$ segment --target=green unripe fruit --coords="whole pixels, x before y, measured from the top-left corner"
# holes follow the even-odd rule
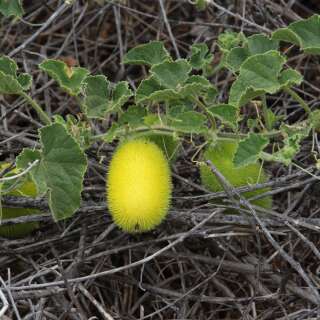
[[[238,145],[238,141],[229,141],[219,141],[214,147],[210,147],[204,152],[203,157],[205,161],[210,160],[226,179],[230,183],[235,187],[247,186],[248,185],[267,182],[268,178],[263,169],[260,163],[251,164],[237,168],[233,163],[233,159]],[[213,192],[224,191],[218,180],[207,165],[203,164],[200,168],[200,173],[202,184],[208,189]],[[272,208],[272,197],[265,197],[251,202],[254,204],[266,208]],[[246,198],[249,198],[264,193],[270,189],[266,188],[257,190],[244,193],[241,194]]]
[[[11,225],[6,225],[0,226],[0,236],[8,238],[20,238],[26,236],[39,227],[39,222],[26,222],[28,223],[23,223]],[[5,194],[7,195],[16,196],[25,196],[34,198],[37,196],[37,192],[36,187],[32,181],[28,180],[21,184],[15,189]],[[37,209],[19,208],[10,208],[2,207],[2,219],[0,220],[7,219],[16,218],[22,216],[31,215],[36,214],[41,212]],[[9,164],[5,163],[0,165],[0,171],[4,170]],[[10,173],[15,174],[19,171],[14,170]]]
[[[165,135],[161,135],[156,133],[152,133],[144,137],[147,139],[152,142],[153,142],[160,148],[161,148],[166,157],[170,163],[174,163],[176,161],[180,148],[180,141],[179,139],[172,136]]]

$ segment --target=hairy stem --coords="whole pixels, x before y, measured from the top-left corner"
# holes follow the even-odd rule
[[[40,118],[44,124],[49,125],[52,123],[51,120],[44,110],[40,107],[38,103],[34,100],[27,94],[23,92],[22,92],[18,94],[25,99],[33,108],[38,114]]]
[[[285,88],[284,91],[288,93],[292,98],[300,104],[307,114],[310,114],[311,112],[311,110],[307,103],[299,96],[296,92],[289,88]]]

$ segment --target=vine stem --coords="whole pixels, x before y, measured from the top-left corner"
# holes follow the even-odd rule
[[[19,93],[19,95],[25,99],[34,109],[38,114],[40,118],[43,122],[44,124],[49,125],[52,123],[51,120],[47,114],[43,110],[36,101],[32,99],[29,95],[24,92]]]
[[[130,133],[135,133],[137,132],[146,133],[150,131],[162,135],[171,135],[175,132],[179,132],[177,129],[169,126],[161,126],[157,125],[159,126],[143,126],[130,130]],[[218,139],[222,140],[227,139],[234,139],[245,138],[249,136],[246,134],[236,133],[222,132],[218,132],[217,135]],[[102,140],[110,134],[107,132],[105,133],[96,135],[90,138],[92,142]],[[280,130],[274,130],[268,132],[264,134],[264,136],[271,137],[276,137],[282,134]],[[127,134],[129,130],[123,129],[119,132],[118,132],[117,136],[121,136]],[[183,131],[180,132],[182,134],[187,134]]]
[[[307,114],[310,114],[311,112],[311,110],[307,103],[294,91],[290,88],[287,87],[283,90],[286,92],[296,101],[300,104]]]

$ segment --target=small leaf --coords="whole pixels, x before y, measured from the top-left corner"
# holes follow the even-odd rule
[[[233,49],[232,49],[226,57],[225,61],[226,65],[231,71],[235,72],[239,71],[239,70],[241,66],[244,62],[250,55],[250,53],[248,49],[246,48],[238,47]]]
[[[120,109],[129,99],[133,94],[133,92],[129,89],[129,85],[127,81],[122,81],[117,83],[113,90],[111,107],[113,111],[115,109]]]
[[[285,41],[300,46],[303,51],[310,54],[320,54],[320,32],[319,34],[320,26],[320,15],[314,15],[310,17],[310,18],[292,23],[286,28],[279,29],[272,34],[273,39]]]
[[[37,186],[42,192],[47,189],[49,207],[56,221],[67,218],[73,215],[80,206],[82,187],[83,189],[83,181],[87,166],[86,156],[77,143],[62,124],[56,123],[40,129],[40,139],[42,151],[34,151],[26,148],[19,157],[17,164],[20,168],[25,168],[30,161],[36,159],[40,159],[40,164],[31,170],[31,175]]]
[[[181,94],[181,98],[192,97],[197,98],[195,97],[202,97],[206,99],[204,100],[210,100],[212,101],[216,96],[218,92],[216,88],[209,80],[202,76],[196,75],[194,75],[189,77],[189,78],[181,88],[181,89],[177,92]]]
[[[252,163],[256,163],[257,161],[260,157],[260,155],[264,148],[268,145],[269,141],[268,139],[260,135],[252,133],[250,133],[248,137],[243,140],[240,141],[236,152],[234,158],[234,163],[236,167],[244,166],[249,164]]]
[[[0,12],[7,17],[12,15],[16,17],[21,17],[23,14],[24,13],[22,5],[21,0],[0,0]]]
[[[182,86],[186,81],[188,79],[191,68],[190,64],[184,59],[180,59],[173,62],[166,61],[160,64],[156,65],[151,68],[151,72],[154,76],[157,81],[165,88],[171,89],[175,89],[179,86]]]
[[[287,166],[291,164],[296,154],[299,152],[300,148],[301,141],[308,136],[311,128],[308,123],[304,122],[297,125],[290,126],[285,124],[282,125],[280,129],[283,136],[284,136],[283,147],[277,151],[272,154],[263,153],[262,158],[268,161],[274,161],[282,163]]]
[[[147,114],[147,110],[145,108],[138,106],[130,106],[126,112],[121,115],[118,122],[120,125],[127,124],[131,127],[135,127],[140,126],[144,124],[144,118]]]
[[[70,67],[66,65],[63,61],[58,60],[48,59],[41,63],[40,66],[41,70],[46,72],[54,79],[59,83],[60,87],[66,91],[69,95],[75,96],[79,94],[81,89],[82,84],[85,79],[89,73],[87,69],[79,67]]]
[[[2,56],[0,59],[0,94],[18,94],[25,90],[30,89],[32,82],[32,77],[27,74],[21,74],[17,77],[17,70],[18,68],[16,62],[8,57]]]
[[[155,79],[156,78],[152,76],[148,78],[143,80],[140,84],[136,92],[135,100],[136,104],[144,103],[154,101],[152,102],[162,101],[166,101],[170,100],[179,99],[180,96],[174,90],[170,89],[166,89],[160,85],[158,81]]]
[[[281,72],[279,80],[282,87],[289,87],[295,85],[299,85],[302,83],[303,79],[302,75],[297,71],[293,69],[289,68],[289,69],[284,70]]]
[[[218,118],[221,122],[228,125],[234,129],[236,129],[238,124],[239,118],[239,109],[236,107],[231,105],[225,104],[221,104],[219,105],[215,105],[208,108],[208,110],[213,116]]]
[[[168,52],[165,48],[162,42],[158,41],[151,41],[151,42],[144,44],[139,45],[132,49],[124,56],[123,63],[127,64],[146,65],[152,66],[163,62],[171,59],[171,58]]]
[[[227,31],[225,32],[220,34],[218,38],[218,44],[221,51],[225,52],[225,53],[230,51],[232,49],[241,45],[245,39],[245,36],[241,33],[239,33]]]
[[[190,63],[193,68],[197,70],[204,69],[213,62],[213,54],[210,53],[209,50],[208,46],[204,43],[199,43],[201,44],[193,44],[191,47],[191,52]]]
[[[278,79],[282,68],[286,60],[276,51],[270,51],[264,54],[259,54],[249,57],[241,66],[239,76],[232,86],[230,92],[229,104],[231,104],[239,107],[245,104],[254,98],[264,93],[274,94],[281,89],[281,84]]]

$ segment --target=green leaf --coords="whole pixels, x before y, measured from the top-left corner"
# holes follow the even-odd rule
[[[188,112],[183,112],[179,114],[177,114],[175,118],[171,117],[170,117],[169,121],[169,125],[173,127],[179,131],[187,133],[195,133],[199,134],[204,132],[207,131],[206,123],[207,119],[204,115],[195,111],[186,111]]]
[[[193,68],[197,70],[204,69],[213,62],[213,54],[210,53],[209,50],[208,46],[204,43],[199,43],[201,44],[193,44],[191,47],[191,52],[190,63]]]
[[[158,64],[171,59],[171,58],[168,52],[165,48],[162,42],[158,41],[151,41],[151,42],[144,44],[139,45],[132,49],[124,56],[123,63],[127,64],[146,65],[152,66]]]
[[[274,161],[282,163],[287,166],[291,164],[296,154],[299,152],[300,148],[301,141],[308,136],[311,128],[307,122],[303,122],[296,125],[290,126],[283,123],[280,128],[282,134],[284,138],[284,144],[282,148],[272,154],[263,153],[262,158],[268,161]]]
[[[265,53],[269,51],[274,51],[278,50],[279,44],[278,46],[278,41],[271,39],[265,35],[260,34],[256,34],[249,37],[245,43],[243,47],[238,47],[232,48],[226,57],[226,66],[234,72],[238,72],[241,66],[249,57],[257,54],[261,54]]]
[[[129,99],[133,94],[133,92],[129,89],[129,85],[127,81],[122,81],[117,83],[113,90],[111,106],[112,110],[116,109],[120,109]]]
[[[7,17],[12,15],[16,17],[21,17],[23,14],[24,13],[22,5],[21,0],[0,0],[0,12]]]
[[[14,78],[16,78],[17,74],[18,67],[15,61],[10,58],[6,56],[2,56],[1,58],[0,56],[0,71],[7,75],[9,75],[13,77]]]
[[[54,217],[55,221],[71,217],[80,206],[82,187],[83,189],[83,181],[87,166],[87,161],[86,156],[72,136],[68,133],[65,127],[58,122],[40,129],[40,140],[42,148],[41,151],[34,151],[26,148],[19,157],[17,163],[18,168],[25,168],[30,161],[36,159],[40,159],[40,164],[31,170],[32,177],[40,191],[47,190],[49,207]]]
[[[273,39],[285,41],[300,46],[303,51],[310,54],[320,54],[320,15],[314,15],[310,17],[310,18],[292,23],[286,28],[279,29],[272,34]]]
[[[256,34],[249,37],[248,38],[248,48],[250,55],[261,54],[265,53],[272,50],[277,51],[279,47],[279,44],[277,40],[272,39],[265,35],[261,34]]]
[[[84,91],[85,97],[84,102],[85,112],[89,118],[97,118],[104,119],[108,112],[112,112],[116,110],[121,108],[128,100],[132,95],[132,91],[130,90],[126,81],[122,81],[117,83],[113,90],[110,89],[110,84],[106,77],[102,75],[98,75],[94,76],[87,76],[84,82]]]
[[[108,108],[109,92],[109,82],[105,76],[101,75],[94,76],[87,76],[84,82],[84,95],[85,93],[84,105],[85,111],[89,119],[90,118],[104,118],[106,112]]]
[[[17,78],[17,80],[24,91],[30,89],[32,84],[32,76],[28,74],[24,73],[22,74],[20,74]]]
[[[156,80],[165,88],[171,89],[175,89],[179,86],[181,86],[185,83],[189,76],[189,74],[192,68],[188,62],[184,59],[180,59],[173,62],[167,61],[160,64],[156,65],[151,68],[151,72]]]
[[[295,85],[299,85],[301,84],[303,80],[303,76],[297,71],[293,69],[289,68],[289,69],[284,70],[281,72],[279,80],[282,87],[289,87]]]
[[[107,143],[111,143],[113,141],[118,137],[119,133],[122,133],[123,130],[122,127],[120,127],[118,123],[112,123],[111,127],[109,129],[105,135],[104,133],[103,140],[103,141]]]
[[[0,94],[18,94],[25,90],[30,89],[32,82],[32,77],[27,74],[21,74],[17,77],[17,70],[18,68],[16,62],[8,57],[2,56],[0,59]]]
[[[245,39],[245,37],[242,33],[238,33],[229,31],[225,31],[227,32],[221,33],[218,37],[218,44],[221,51],[225,52],[225,53],[230,51],[232,49],[241,45]]]
[[[15,79],[11,76],[7,75],[0,71],[0,94],[18,94],[23,91],[23,89],[17,80]]]
[[[118,122],[120,125],[127,124],[131,127],[136,127],[144,124],[144,118],[147,114],[147,110],[145,108],[138,106],[130,106],[126,112],[121,115]]]
[[[238,125],[239,117],[239,109],[236,107],[232,105],[225,104],[221,104],[219,105],[215,105],[208,108],[208,112],[210,112],[213,116],[218,118],[221,122],[227,125],[228,125],[234,129],[236,129]]]
[[[66,65],[63,61],[58,60],[48,59],[40,64],[40,69],[48,73],[51,77],[57,81],[61,88],[65,90],[69,95],[75,96],[79,94],[81,89],[82,84],[89,73],[87,69],[79,67],[70,67]]]
[[[31,175],[32,179],[36,186],[37,192],[37,194],[42,195],[46,193],[47,192],[47,188],[44,173],[40,165],[42,156],[41,151],[37,150],[33,150],[28,148],[24,148],[20,154],[16,157],[16,165],[18,169],[24,169],[28,167],[32,163],[36,160],[40,160],[40,163],[31,170]]]
[[[160,85],[158,81],[155,79],[156,78],[152,76],[148,78],[143,80],[140,84],[136,92],[135,100],[136,104],[139,104],[149,102],[158,102],[163,101],[176,100],[180,97],[178,93],[171,89],[166,89]]]
[[[248,102],[252,99],[262,94],[267,93],[273,94],[280,90],[282,85],[279,80],[280,73],[285,62],[285,59],[276,51],[270,51],[264,54],[258,54],[250,57],[240,66],[240,73],[237,79],[233,84],[230,91],[229,104],[240,107]]]
[[[206,100],[211,100],[211,104],[213,102],[212,101],[216,96],[218,92],[216,88],[209,80],[202,76],[196,75],[194,75],[189,77],[189,78],[181,88],[176,92],[180,94],[181,94],[181,98],[191,97],[195,97],[195,98],[199,96],[204,98]]]
[[[244,166],[247,165],[251,163],[256,163],[260,156],[264,148],[268,145],[269,141],[267,138],[260,135],[254,133],[250,133],[248,137],[243,140],[240,141],[236,152],[233,161],[236,167]]]

